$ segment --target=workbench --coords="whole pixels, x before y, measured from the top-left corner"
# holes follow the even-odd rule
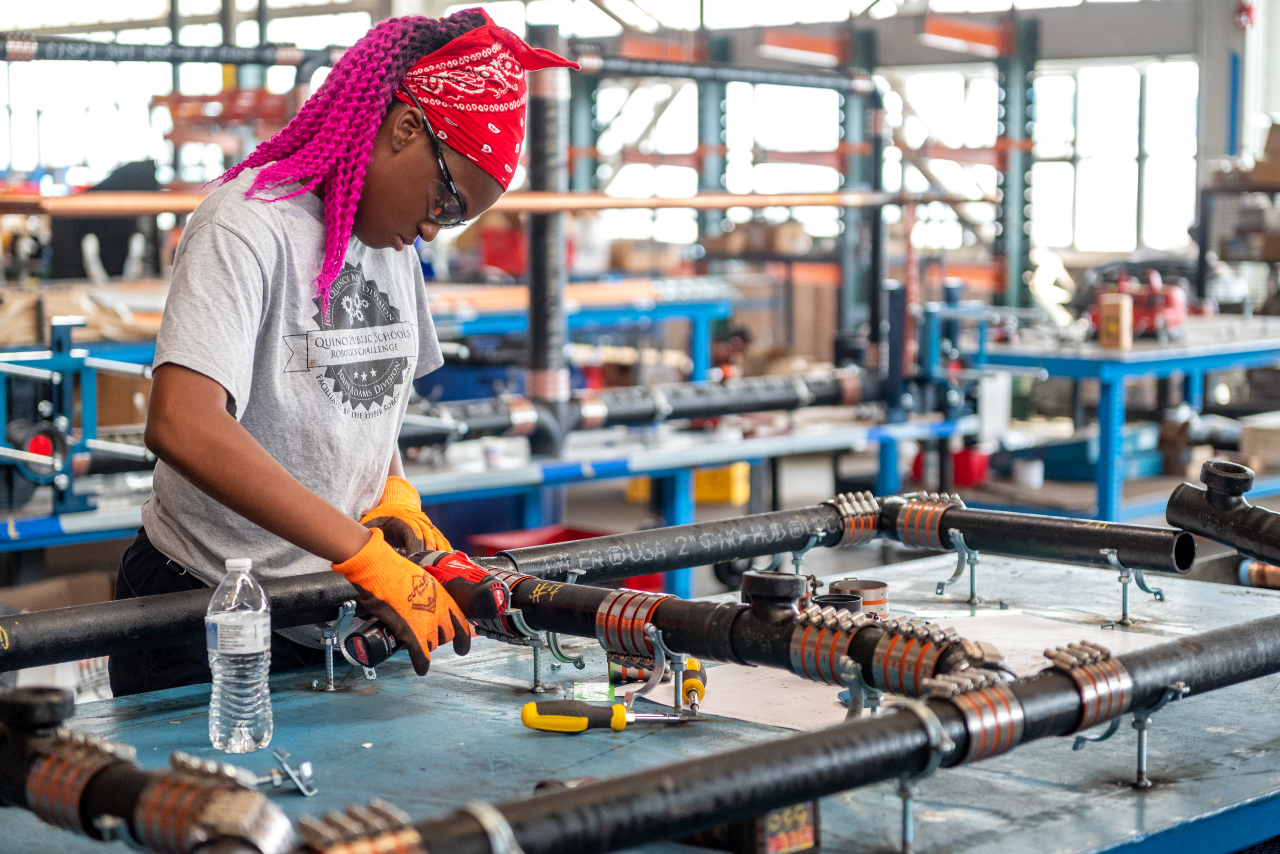
[[[1184,379],[1184,399],[1197,411],[1202,407],[1204,377],[1209,372],[1268,366],[1280,362],[1280,319],[1223,316],[1215,318],[1188,318],[1185,337],[1162,344],[1153,339],[1137,339],[1130,351],[1103,349],[1094,341],[1075,345],[1041,344],[1028,337],[1026,343],[988,344],[985,365],[1044,368],[1049,376],[1099,380],[1100,388],[1098,411],[1100,449],[1097,467],[1097,495],[1096,518],[1110,522],[1163,514],[1165,497],[1127,504],[1122,503],[1121,431],[1125,422],[1125,382],[1140,377],[1166,378],[1178,372]],[[1254,499],[1280,493],[1280,476],[1258,478],[1249,497]]]
[[[788,736],[789,730],[724,718],[676,727],[630,725],[623,733],[604,730],[569,736],[531,732],[519,724],[519,708],[530,699],[530,651],[479,638],[466,659],[441,650],[429,675],[419,680],[400,658],[382,666],[372,683],[341,664],[338,692],[311,691],[311,679],[323,679],[322,667],[272,677],[275,735],[272,743],[313,764],[319,795],[306,799],[292,789],[266,790],[290,816],[315,815],[380,796],[419,819],[439,815],[477,799],[494,802],[528,796],[538,780],[612,776]],[[916,851],[978,854],[1192,851],[1203,854],[1234,851],[1280,833],[1280,754],[1274,705],[1280,677],[1273,676],[1172,704],[1151,718],[1150,767],[1155,787],[1142,792],[1126,785],[1134,775],[1135,735],[1126,722],[1114,738],[1074,753],[1067,738],[1036,741],[995,759],[946,771],[921,782],[916,802]],[[136,746],[143,766],[160,767],[173,750],[234,762],[264,775],[274,763],[268,750],[241,757],[215,753],[207,741],[208,685],[79,705],[70,727]],[[1009,608],[1093,633],[1119,610],[1119,586],[1112,571],[984,556],[979,567],[978,594]],[[1134,593],[1132,632],[1175,638],[1272,614],[1280,607],[1280,592],[1229,587],[1150,574],[1147,581],[1165,589],[1165,603]],[[889,782],[825,798],[822,803],[822,851],[867,854],[899,849],[900,810],[896,783]],[[938,598],[933,588],[955,565],[951,554],[859,572],[889,582],[892,614],[911,611],[957,628],[963,636],[980,637],[958,593]],[[126,852],[124,845],[105,846],[41,824],[28,811],[4,811],[0,852]],[[568,637],[570,651],[588,650],[586,670],[543,671],[552,680],[603,681],[604,654]],[[811,551],[805,570],[842,577],[840,551]],[[646,851],[672,854],[694,850],[672,843],[647,846]],[[813,692],[835,698],[837,688],[813,684]],[[716,691],[716,666],[709,669],[709,701]]]
[[[405,462],[406,476],[428,505],[512,495],[520,496],[524,528],[543,526],[542,489],[592,481],[646,476],[662,481],[663,523],[668,526],[695,522],[693,471],[740,461],[750,462],[799,454],[840,450],[860,450],[878,442],[882,457],[896,461],[898,442],[928,440],[975,434],[981,425],[976,415],[954,420],[915,421],[892,424],[854,424],[754,438],[733,437],[722,433],[673,432],[668,434],[622,429],[572,433],[561,457],[493,468],[428,466]],[[131,537],[141,524],[141,508],[149,489],[100,501],[99,509],[90,512],[13,518],[0,529],[0,552]],[[692,597],[692,571],[684,570],[666,574],[667,591],[686,598]],[[876,494],[894,494],[902,489],[897,465],[881,466]]]

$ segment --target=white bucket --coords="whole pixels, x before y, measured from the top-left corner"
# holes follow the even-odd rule
[[[1018,486],[1034,490],[1042,489],[1044,482],[1044,461],[1039,459],[1016,459],[1013,465],[1013,479]]]

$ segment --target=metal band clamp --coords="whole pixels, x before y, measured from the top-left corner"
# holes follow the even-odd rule
[[[945,512],[953,507],[964,507],[963,503],[957,495],[919,493],[910,497],[906,504],[899,510],[897,518],[897,531],[900,542],[909,547],[945,551],[949,547],[943,544],[940,529],[940,522]]]
[[[655,658],[655,651],[645,631],[656,608],[664,599],[671,598],[671,594],[656,594],[622,588],[611,592],[602,602],[597,611],[595,621],[597,639],[606,651],[646,658]]]
[[[465,805],[462,809],[476,819],[488,836],[492,854],[524,854],[507,819],[493,806],[484,802],[474,801]]]
[[[914,700],[907,700],[897,704],[897,707],[913,713],[924,725],[930,750],[930,759],[923,770],[907,779],[916,780],[926,778],[936,772],[946,757],[955,747],[953,740],[948,736],[940,720],[934,711],[925,704]]]
[[[1073,732],[1079,732],[1125,714],[1130,708],[1133,697],[1133,680],[1120,662],[1112,657],[1109,648],[1087,641],[1045,651],[1045,656],[1051,663],[1052,668],[1064,673],[1075,682],[1080,694],[1082,709],[1081,720]]]
[[[873,495],[869,492],[839,494],[823,503],[835,508],[840,515],[843,528],[840,540],[834,546],[841,547],[865,543],[875,537],[878,532],[880,507]]]

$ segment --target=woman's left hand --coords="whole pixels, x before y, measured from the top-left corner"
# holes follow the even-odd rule
[[[405,479],[390,475],[378,504],[360,520],[365,527],[382,529],[388,543],[410,555],[425,551],[454,551],[451,545],[421,509],[421,499],[415,488]]]

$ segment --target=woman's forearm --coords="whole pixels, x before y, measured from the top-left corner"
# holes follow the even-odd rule
[[[243,517],[287,541],[332,563],[343,562],[357,553],[369,539],[369,531],[306,488],[274,459],[226,409],[227,393],[216,381],[195,371],[168,363],[156,369],[145,438],[148,449],[199,489]]]

